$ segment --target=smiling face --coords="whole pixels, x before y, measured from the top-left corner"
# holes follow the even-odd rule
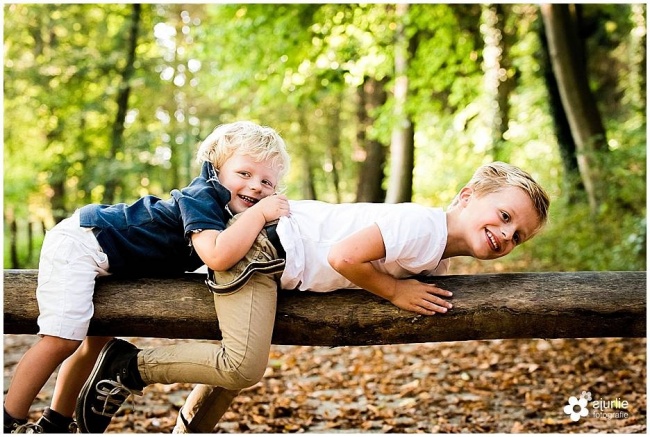
[[[261,161],[257,162],[252,157],[236,153],[226,160],[219,170],[218,178],[222,185],[230,191],[231,195],[231,199],[228,205],[232,213],[235,214],[242,212],[255,204],[263,198],[275,193],[276,186],[279,178],[279,171],[275,170],[270,161]]]
[[[483,260],[495,259],[507,255],[516,247],[534,236],[540,227],[540,221],[531,199],[527,193],[520,188],[509,186],[498,191],[478,196],[472,189],[467,187],[462,190],[459,196],[461,210],[457,216],[458,222],[454,227],[457,231],[460,238],[456,238],[456,243],[463,253]]]

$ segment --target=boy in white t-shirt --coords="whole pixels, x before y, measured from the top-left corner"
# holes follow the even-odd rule
[[[142,350],[123,340],[114,340],[104,348],[78,400],[76,412],[80,429],[84,432],[103,432],[118,408],[131,393],[138,393],[147,384],[183,382],[200,384],[192,392],[180,412],[175,432],[211,432],[238,392],[257,383],[262,377],[266,368],[275,316],[277,288],[324,291],[346,288],[362,288],[388,300],[400,308],[425,315],[448,312],[453,306],[446,299],[453,293],[408,277],[416,275],[441,275],[447,271],[450,257],[469,256],[485,260],[505,256],[516,247],[536,235],[546,222],[550,202],[547,194],[527,173],[511,165],[497,162],[479,168],[472,179],[458,194],[447,211],[413,204],[331,204],[315,201],[290,201],[290,217],[281,217],[275,231],[267,232],[269,239],[260,238],[244,260],[228,272],[209,272],[207,284],[215,294],[215,300],[236,298],[238,311],[222,312],[216,307],[223,338],[221,345],[206,343],[183,344]],[[279,257],[287,261],[276,269],[256,271],[256,261]],[[127,385],[125,381],[142,381],[141,386]]]

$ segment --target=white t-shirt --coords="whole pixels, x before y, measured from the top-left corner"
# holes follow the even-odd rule
[[[446,213],[440,208],[432,208],[410,203],[393,204],[367,203],[332,204],[320,201],[302,200],[290,200],[290,216],[281,218],[277,227],[278,236],[286,252],[286,266],[281,278],[282,289],[296,289],[323,292],[346,288],[359,288],[337,272],[329,264],[327,259],[331,246],[351,234],[376,223],[383,237],[387,257],[372,262],[375,268],[396,278],[418,275],[442,275],[448,271],[449,259],[441,261],[447,240]]]

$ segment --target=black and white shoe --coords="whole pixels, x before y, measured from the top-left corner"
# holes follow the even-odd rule
[[[40,419],[35,424],[40,427],[40,431],[35,432],[48,433],[64,434],[67,433],[77,433],[78,427],[76,422],[70,418],[66,418],[55,412],[48,407],[46,407]],[[53,418],[53,416],[58,416],[58,419]]]
[[[123,403],[133,394],[142,395],[143,384],[139,374],[135,375],[137,368],[129,361],[136,359],[139,349],[133,345],[121,339],[113,339],[104,346],[89,378],[84,385],[77,400],[76,409],[76,418],[80,433],[103,433]]]

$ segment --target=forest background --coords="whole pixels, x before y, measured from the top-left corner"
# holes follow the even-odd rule
[[[194,157],[198,144],[218,124],[246,118],[276,128],[286,140],[294,163],[285,188],[289,197],[341,202],[415,202],[445,207],[479,165],[495,160],[508,161],[529,171],[551,194],[553,201],[547,230],[506,259],[486,264],[469,260],[459,264],[456,271],[645,270],[646,224],[646,10],[645,4],[553,5],[501,4],[364,4],[186,4],[9,4],[4,6],[4,197],[5,268],[36,268],[43,232],[84,204],[130,202],[147,193],[167,198],[171,189],[184,186],[199,172]]]
[[[414,202],[445,207],[478,166],[496,159],[522,166],[547,188],[553,199],[548,230],[497,264],[465,263],[463,268],[504,271],[645,270],[646,222],[646,10],[643,4],[560,5],[322,4],[235,5],[117,4],[16,4],[4,6],[4,170],[5,268],[35,268],[44,231],[85,203],[129,203],[148,193],[167,198],[171,189],[184,186],[199,172],[194,157],[198,143],[218,124],[246,118],[278,129],[287,141],[294,163],[285,188],[289,197],[341,202]]]
[[[4,4],[4,267],[36,269],[44,231],[86,203],[132,202],[146,193],[168,198],[170,190],[186,185],[199,170],[193,158],[199,142],[219,124],[246,118],[276,128],[287,141],[294,165],[285,185],[289,198],[311,198],[335,202],[412,202],[445,207],[479,165],[495,160],[509,161],[529,171],[553,196],[549,223],[542,234],[498,261],[454,260],[451,273],[646,269],[646,6],[642,4],[542,5],[520,4],[263,4],[58,4]],[[319,432],[337,430],[364,432],[644,432],[646,428],[646,339],[523,339],[333,348],[274,346],[265,380],[239,397],[218,428],[222,432]],[[115,418],[109,432],[170,432],[190,385],[157,386],[136,399],[136,409]],[[587,418],[576,424],[562,411],[569,396],[583,392],[630,402],[626,420]],[[4,335],[5,390],[17,361],[36,337]],[[31,419],[36,420],[51,398],[52,378],[35,404]],[[141,347],[175,340],[136,339]]]

